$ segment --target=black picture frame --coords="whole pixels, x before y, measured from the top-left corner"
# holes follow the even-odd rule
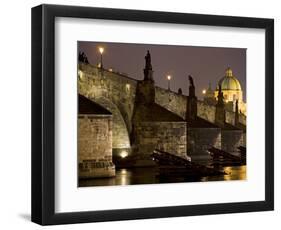
[[[274,204],[274,20],[270,19],[239,17],[163,12],[102,8],[53,5],[42,5],[32,8],[32,210],[32,221],[42,225],[65,224],[89,222],[110,221],[150,218],[156,218],[216,214],[274,210]],[[55,17],[63,17],[117,20],[162,23],[185,24],[218,26],[265,29],[265,48],[265,95],[265,145],[265,201],[259,201],[197,205],[128,209],[63,213],[55,213],[55,90],[55,39]]]

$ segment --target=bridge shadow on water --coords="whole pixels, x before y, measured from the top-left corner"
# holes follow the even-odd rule
[[[246,165],[240,166],[222,167],[226,174],[224,175],[209,176],[203,177],[188,177],[180,176],[166,177],[162,177],[158,176],[158,171],[156,167],[136,168],[124,168],[116,170],[116,176],[111,178],[105,178],[85,179],[79,180],[79,187],[100,186],[126,185],[149,184],[171,183],[186,182],[197,182],[218,181],[241,180],[246,180]]]

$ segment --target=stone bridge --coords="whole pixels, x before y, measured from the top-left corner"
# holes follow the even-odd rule
[[[78,89],[79,93],[98,103],[113,113],[113,151],[119,150],[130,149],[131,146],[130,141],[130,134],[132,130],[132,120],[135,102],[137,84],[138,80],[129,77],[122,74],[95,67],[89,64],[82,64],[80,63],[78,67]],[[186,113],[187,96],[176,93],[156,86],[155,89],[155,102],[163,107],[185,119]],[[197,114],[200,117],[213,123],[215,120],[215,106],[211,106],[198,99],[197,105],[198,109]],[[235,113],[226,110],[226,122],[234,125]],[[246,117],[240,113],[239,118],[239,122],[246,125]]]

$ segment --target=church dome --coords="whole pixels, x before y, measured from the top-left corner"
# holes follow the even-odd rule
[[[225,76],[219,80],[217,87],[217,91],[219,89],[219,85],[221,85],[221,89],[224,90],[240,90],[241,92],[241,86],[238,80],[233,74],[231,69],[229,68],[227,68],[226,71]]]

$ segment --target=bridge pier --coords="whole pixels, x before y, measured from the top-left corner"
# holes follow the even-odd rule
[[[112,161],[112,114],[104,108],[81,95],[79,95],[79,104],[78,127],[78,149],[79,155],[78,154],[79,179],[87,178],[108,177],[115,176],[115,166]]]

